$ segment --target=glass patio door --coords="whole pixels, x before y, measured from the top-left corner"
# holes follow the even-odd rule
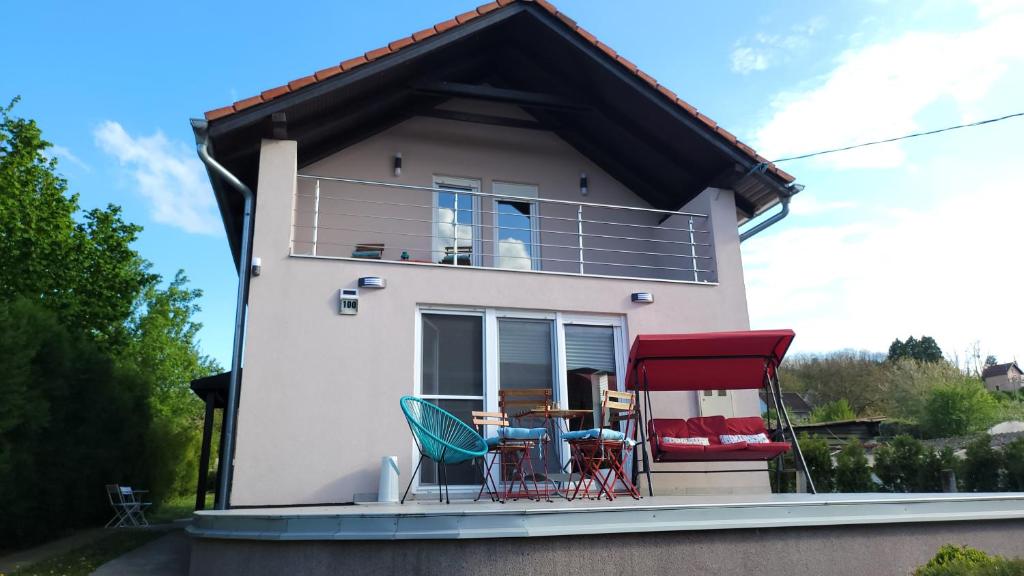
[[[421,397],[452,413],[472,427],[471,411],[484,409],[484,317],[478,314],[422,313],[421,318]],[[478,466],[471,462],[447,466],[448,481],[450,485],[480,485],[483,479]],[[438,484],[437,469],[426,461],[420,471],[419,486]]]

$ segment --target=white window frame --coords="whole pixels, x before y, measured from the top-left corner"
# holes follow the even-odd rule
[[[471,213],[473,221],[469,224],[472,230],[471,257],[471,266],[479,267],[482,263],[481,256],[480,217],[480,203],[481,179],[473,178],[439,175],[432,175],[432,187],[436,189],[446,186],[462,190],[450,190],[454,193],[465,193],[470,195],[472,199]],[[432,223],[431,242],[431,260],[436,263],[439,259],[439,253],[443,258],[444,250],[440,245],[439,232],[440,222],[437,221],[438,207],[438,190],[434,190],[432,194],[432,206],[431,219]],[[453,266],[457,264],[457,253],[453,258]],[[458,233],[457,226],[453,231],[456,239]]]
[[[566,408],[568,400],[564,326],[569,325],[601,326],[613,328],[615,343],[615,361],[617,384],[621,390],[625,384],[628,349],[627,342],[628,334],[625,316],[611,315],[592,315],[563,312],[535,311],[495,308],[419,305],[416,310],[414,332],[414,377],[413,394],[424,399],[452,399],[479,400],[478,396],[422,395],[422,314],[442,314],[475,316],[483,318],[483,406],[485,411],[498,411],[499,376],[498,323],[499,318],[552,321],[552,334],[554,359],[553,400],[558,407]],[[418,474],[413,481],[412,492],[416,494],[437,494],[437,485],[421,485]],[[479,489],[478,485],[449,486],[451,492],[475,494]],[[568,445],[564,442],[561,448],[562,466],[567,465],[570,459]],[[419,456],[414,439],[411,445],[411,463],[413,468]]]
[[[502,185],[534,189],[532,196],[534,200],[528,203],[530,207],[529,215],[531,231],[530,236],[530,248],[531,270],[541,270],[540,241],[540,228],[538,219],[539,205],[537,198],[539,198],[539,187],[534,184],[519,183],[503,181],[492,181],[491,192],[496,195],[501,193],[495,188]],[[528,201],[509,198],[493,198],[492,205],[492,235],[491,233],[493,267],[498,269],[499,247],[498,202],[511,202],[524,203]]]

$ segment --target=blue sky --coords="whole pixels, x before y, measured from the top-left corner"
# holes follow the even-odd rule
[[[475,7],[478,1],[405,1],[367,3],[187,2],[16,3],[9,6],[0,62],[0,103],[22,95],[17,114],[38,119],[70,184],[86,208],[113,203],[123,205],[128,219],[146,226],[137,247],[166,278],[182,267],[204,292],[202,348],[226,365],[229,358],[235,281],[227,246],[202,169],[196,159],[188,119],[362,53]],[[1024,330],[1020,330],[1024,194],[1020,168],[1024,161],[1024,118],[942,136],[784,164],[808,188],[794,200],[792,217],[744,245],[752,328],[793,326],[802,352],[852,347],[884,351],[893,337],[927,333],[962,360],[973,342],[1004,360],[1024,353]],[[900,2],[632,2],[563,0],[555,4],[591,32],[767,156],[774,158],[1024,110],[1024,4],[1016,0]]]

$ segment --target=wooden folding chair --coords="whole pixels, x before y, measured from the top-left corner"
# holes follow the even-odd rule
[[[526,388],[522,389],[499,389],[499,408],[505,419],[518,425],[525,419],[543,419],[546,432],[543,437],[521,438],[504,438],[502,444],[525,447],[525,450],[509,453],[517,459],[510,461],[510,468],[505,468],[505,460],[502,461],[503,471],[512,475],[513,480],[518,479],[523,491],[518,494],[531,498],[535,496],[538,500],[542,497],[549,497],[554,487],[547,487],[548,474],[545,450],[548,443],[555,433],[552,429],[549,414],[553,407],[553,396],[551,388]],[[538,474],[535,469],[532,453],[534,448],[538,449],[543,471],[542,479],[546,488],[542,491],[537,481]],[[532,494],[526,483],[528,477],[533,483]],[[516,496],[511,490],[513,483],[506,495]]]
[[[515,453],[529,449],[524,444],[505,444],[498,435],[501,428],[509,427],[509,421],[504,413],[498,412],[472,411],[473,423],[478,429],[481,436],[485,438],[488,446],[488,452],[483,459],[482,468],[484,482],[475,500],[478,502],[486,488],[492,501],[504,502],[507,491],[499,490],[498,484],[493,475],[493,467],[495,462],[520,461],[522,456]],[[488,436],[486,432],[486,426],[492,426],[496,428],[494,436]],[[502,472],[499,468],[499,477]],[[503,479],[501,485],[505,485]]]
[[[624,440],[601,440],[602,446],[606,454],[606,459],[615,476],[611,481],[613,494],[616,479],[626,488],[626,493],[636,499],[641,497],[630,476],[625,469],[625,464],[632,455],[632,451],[635,445],[632,439],[636,432],[638,416],[635,393],[606,390],[603,394],[601,417],[602,421],[602,427],[620,431],[624,433]]]

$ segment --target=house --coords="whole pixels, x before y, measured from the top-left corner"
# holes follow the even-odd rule
[[[397,403],[402,394],[421,395],[460,415],[495,407],[499,388],[548,386],[567,408],[575,370],[600,370],[620,379],[629,343],[636,334],[748,329],[748,317],[737,227],[792,196],[795,180],[622,56],[540,2],[493,4],[208,114],[195,124],[231,247],[247,285],[244,347],[245,369],[227,409],[237,404],[237,418],[227,418],[225,450],[234,466],[221,477],[226,506],[344,503],[374,497],[381,456],[398,455],[401,471],[411,470],[413,443]],[[753,391],[722,392],[709,407],[685,393],[668,410],[680,417],[709,413],[758,415],[758,398]],[[767,474],[680,477],[680,491],[768,491]],[[433,472],[413,480],[414,493],[437,490]],[[457,477],[460,484],[479,484],[468,465]],[[249,209],[234,179],[254,193]],[[251,257],[243,243],[251,233]]]
[[[1024,387],[1024,374],[1016,362],[1014,361],[1009,363],[997,364],[984,368],[982,375],[986,388],[990,391],[996,392],[1000,391],[1007,392],[1015,392]]]
[[[201,469],[208,469],[215,411],[223,409],[216,510],[199,511],[190,527],[192,575],[310,573],[522,574],[588,570],[588,560],[627,573],[698,572],[714,564],[720,573],[748,571],[755,553],[764,572],[783,572],[796,560],[811,573],[879,569],[878,559],[854,547],[844,563],[820,553],[851,529],[860,543],[867,534],[892,553],[883,560],[890,572],[920,563],[916,550],[930,550],[971,530],[988,530],[995,521],[1022,526],[1024,504],[994,495],[944,502],[889,494],[842,503],[795,493],[773,498],[764,461],[657,462],[657,493],[641,500],[474,503],[482,478],[474,466],[448,466],[452,505],[438,505],[438,473],[428,465],[412,476],[418,454],[398,402],[403,395],[416,395],[466,419],[472,410],[496,410],[499,390],[546,387],[560,407],[590,409],[595,389],[627,386],[628,347],[643,334],[654,348],[659,335],[727,331],[741,339],[751,335],[739,242],[785,216],[790,198],[799,189],[793,178],[544,0],[499,0],[193,120],[198,152],[208,171],[239,275],[231,371],[193,384],[207,404]],[[672,387],[646,396],[645,417],[686,418],[702,415],[751,417],[760,424],[759,396],[714,370],[693,371],[723,390]],[[414,502],[359,504],[376,498],[383,457],[397,456],[401,486],[411,480]],[[771,358],[746,353],[737,372],[769,381],[793,333],[787,330],[785,347],[772,346]],[[555,467],[569,464],[564,453],[548,455]],[[739,227],[765,214],[741,235]],[[688,360],[710,361],[691,350]]]
[[[813,408],[800,394],[793,392],[782,392],[780,397],[791,418],[795,420],[805,420],[809,418]],[[760,408],[762,414],[767,413],[771,404],[774,404],[769,395],[763,392],[759,392]],[[774,405],[771,409],[774,410]]]

